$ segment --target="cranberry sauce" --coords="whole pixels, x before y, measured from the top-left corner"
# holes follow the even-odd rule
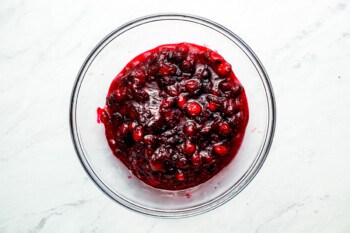
[[[132,173],[145,183],[156,188],[171,190],[186,189],[200,184],[210,179],[227,165],[233,158],[239,149],[243,139],[248,119],[248,105],[244,90],[232,71],[231,66],[217,53],[205,47],[187,43],[180,43],[160,46],[139,55],[127,64],[125,68],[118,74],[111,84],[106,100],[106,106],[102,109],[98,108],[98,119],[104,124],[106,136],[110,147],[116,157],[122,161]]]

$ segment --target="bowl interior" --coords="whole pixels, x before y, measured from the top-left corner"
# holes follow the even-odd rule
[[[157,215],[172,216],[202,208],[210,208],[232,197],[244,186],[248,175],[258,168],[257,163],[263,163],[262,152],[271,129],[270,120],[271,116],[265,80],[256,62],[238,39],[209,23],[184,17],[165,17],[146,20],[137,21],[123,27],[109,35],[89,57],[78,78],[76,90],[76,103],[73,107],[73,120],[75,124],[76,136],[75,141],[79,152],[79,156],[83,157],[83,163],[93,178],[108,195],[122,204],[144,213],[157,213]],[[234,160],[217,175],[207,182],[194,188],[180,191],[173,191],[159,190],[144,184],[131,174],[127,168],[112,154],[105,137],[103,124],[98,124],[96,111],[97,107],[103,107],[105,103],[105,98],[112,80],[132,58],[143,52],[159,45],[180,42],[187,42],[206,46],[222,55],[232,66],[233,70],[245,89],[248,100],[250,117],[242,146]]]

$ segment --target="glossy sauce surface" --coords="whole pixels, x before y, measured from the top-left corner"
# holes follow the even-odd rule
[[[110,147],[116,157],[122,161],[135,176],[145,183],[156,188],[172,190],[186,189],[200,184],[210,179],[227,165],[234,157],[238,151],[242,142],[249,116],[247,99],[243,88],[232,71],[231,66],[217,53],[205,47],[187,43],[162,45],[139,55],[129,62],[121,72],[116,76],[111,85],[106,100],[105,108],[98,108],[98,118],[105,126],[106,137]]]

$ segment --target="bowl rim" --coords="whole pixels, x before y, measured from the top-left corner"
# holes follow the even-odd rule
[[[69,120],[71,136],[74,148],[81,164],[88,175],[101,191],[113,200],[125,207],[136,212],[150,216],[165,218],[178,218],[194,216],[205,213],[218,207],[229,201],[244,189],[253,179],[257,174],[265,161],[273,141],[276,124],[276,104],[272,86],[266,71],[258,57],[248,45],[239,37],[234,33],[225,27],[208,19],[198,16],[180,13],[160,13],[145,16],[132,20],[122,25],[114,30],[102,39],[91,51],[83,63],[78,73],[72,89],[69,112]],[[260,77],[264,87],[268,105],[268,124],[264,141],[260,149],[260,152],[248,169],[238,181],[222,194],[205,203],[192,207],[174,210],[166,210],[149,208],[133,202],[119,195],[111,190],[96,174],[86,158],[77,127],[76,114],[76,110],[80,87],[84,79],[85,74],[91,64],[95,58],[104,47],[116,37],[129,30],[140,25],[157,21],[163,21],[165,20],[174,20],[187,21],[208,27],[222,34],[238,46],[246,55],[254,65]]]

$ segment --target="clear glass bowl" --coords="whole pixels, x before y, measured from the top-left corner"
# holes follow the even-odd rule
[[[238,194],[255,176],[264,162],[272,142],[274,132],[276,115],[274,98],[272,88],[267,75],[259,59],[243,40],[221,25],[206,19],[194,16],[179,14],[160,14],[145,17],[132,21],[118,28],[104,38],[92,51],[82,65],[73,88],[70,106],[70,118],[71,134],[76,151],[83,166],[88,174],[101,190],[115,201],[128,208],[144,214],[161,217],[175,218],[191,216],[206,212],[223,204]],[[178,42],[188,42],[204,46],[217,51],[232,65],[233,70],[245,89],[249,105],[250,117],[245,136],[241,148],[233,161],[218,174],[210,180],[194,188],[178,191],[171,191],[155,189],[143,183],[133,176],[129,171],[112,153],[107,143],[103,124],[97,124],[96,108],[104,106],[108,89],[113,79],[132,58],[141,53],[162,44],[180,43]]]

